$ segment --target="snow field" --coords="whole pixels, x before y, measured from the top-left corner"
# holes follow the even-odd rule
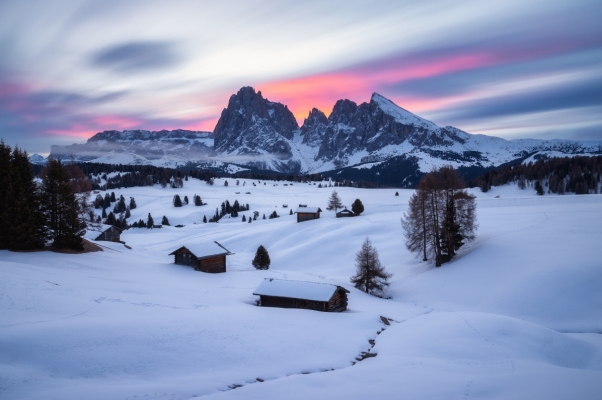
[[[476,194],[479,228],[476,242],[464,247],[457,258],[440,268],[421,262],[405,249],[400,221],[412,191],[395,189],[322,188],[299,183],[286,187],[281,183],[235,185],[236,179],[217,180],[213,187],[192,178],[180,189],[154,187],[113,190],[117,196],[134,197],[139,207],[132,211],[131,223],[151,213],[157,224],[165,214],[173,226],[160,229],[130,229],[121,236],[131,248],[100,241],[106,251],[80,255],[0,252],[0,398],[15,399],[133,399],[188,399],[198,396],[251,399],[400,398],[552,398],[596,398],[602,388],[602,268],[598,250],[602,229],[602,196],[535,196],[534,191],[507,186]],[[348,313],[333,313],[256,307],[253,292],[265,277],[340,284],[350,290]],[[355,290],[348,282],[355,270],[354,257],[365,237],[370,237],[388,271],[394,273],[388,301]],[[185,244],[216,240],[235,254],[228,257],[228,273],[212,275],[174,264],[168,253]],[[347,207],[358,197],[367,211],[358,218],[338,218],[324,209],[331,191],[336,189]],[[216,224],[202,224],[225,199],[250,204],[251,210]],[[323,208],[321,219],[299,224],[287,213],[300,203]],[[255,271],[250,262],[259,244],[265,245],[273,262],[268,271]],[[171,201],[176,192],[182,198],[199,194],[208,206],[173,208]],[[377,341],[372,351],[379,356],[351,364],[360,353],[370,349],[369,339]],[[242,214],[249,216],[259,210],[261,218],[249,224],[241,222]],[[385,327],[378,317],[383,315],[397,321],[378,334]],[[281,218],[261,220],[275,209]],[[243,386],[229,391],[231,385]]]

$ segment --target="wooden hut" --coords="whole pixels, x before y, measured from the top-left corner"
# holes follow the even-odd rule
[[[352,217],[356,216],[356,214],[349,210],[345,208],[341,211],[336,213],[336,217],[338,218],[343,217]]]
[[[320,212],[323,212],[322,211],[319,207],[315,207],[299,206],[295,212],[297,215],[297,223],[302,222],[310,220],[319,219],[320,217]]]
[[[328,284],[310,282],[283,280],[270,278],[266,278],[252,294],[260,296],[259,306],[268,307],[295,308],[329,312],[339,312],[347,310],[348,301],[347,294],[349,291],[340,286]]]
[[[226,255],[234,254],[217,242],[207,242],[180,247],[168,255],[174,255],[175,264],[186,265],[192,266],[195,270],[210,273],[217,273],[226,272]]]
[[[123,230],[120,228],[114,226],[110,226],[97,237],[93,240],[99,241],[103,241],[120,242],[120,236]]]

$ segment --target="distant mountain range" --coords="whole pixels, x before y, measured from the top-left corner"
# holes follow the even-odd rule
[[[86,143],[51,147],[51,156],[63,158],[73,157],[77,160],[120,164],[147,164],[171,166],[188,165],[219,169],[230,172],[246,169],[287,173],[325,173],[343,176],[361,176],[378,181],[381,174],[388,175],[387,171],[398,171],[389,178],[382,177],[384,183],[400,186],[412,185],[420,172],[427,172],[434,166],[449,164],[459,167],[488,168],[537,154],[542,157],[551,155],[602,154],[602,142],[585,142],[562,140],[536,140],[528,139],[510,140],[484,135],[470,134],[451,126],[441,127],[402,108],[377,93],[373,94],[370,102],[359,104],[349,100],[338,100],[328,117],[319,109],[313,108],[300,128],[287,105],[269,101],[251,87],[243,87],[230,98],[213,132],[179,130],[154,132],[142,130],[106,131],[94,135]]]

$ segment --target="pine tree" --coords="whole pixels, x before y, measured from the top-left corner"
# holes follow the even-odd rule
[[[243,214],[242,218],[242,222],[246,222],[246,216]]]
[[[102,213],[102,217],[103,219],[107,218],[107,215],[106,210],[107,209],[103,208]]]
[[[399,196],[399,193],[397,192],[395,192],[395,196]]]
[[[224,184],[224,186],[228,186],[228,181],[226,180]]]
[[[207,219],[205,215],[204,215],[203,219],[203,223],[207,223]]]
[[[184,204],[188,205],[189,204],[189,200],[187,196],[184,196]]]
[[[129,204],[130,210],[136,209],[135,208],[137,207],[134,197],[130,197],[130,206]]]
[[[130,207],[128,206],[126,209],[125,213],[125,217],[126,219],[131,217]]]
[[[41,208],[45,216],[46,225],[49,230],[49,234],[55,248],[66,248],[74,250],[80,250],[83,248],[82,241],[82,237],[85,232],[85,222],[80,219],[80,205],[77,200],[72,186],[71,186],[67,169],[63,166],[60,160],[49,159],[46,166],[43,174],[43,178],[41,202]]]
[[[115,216],[113,212],[110,212],[104,223],[107,225],[115,226],[116,222],[116,220]]]
[[[115,193],[113,192],[111,192],[110,197],[110,201],[112,202],[116,202],[116,200]]]
[[[147,222],[146,225],[148,229],[149,229],[153,228],[154,224],[154,221],[150,213],[149,213],[147,218]]]
[[[333,191],[328,201],[328,204],[326,209],[330,211],[333,210],[336,212],[339,208],[343,208],[343,205],[341,200],[336,191]]]
[[[269,269],[271,262],[269,255],[267,251],[264,246],[260,245],[257,250],[254,258],[252,261],[252,265],[258,270],[265,270]]]
[[[357,215],[359,215],[364,211],[364,207],[362,203],[359,199],[357,199],[352,203],[351,207],[352,211]]]
[[[182,207],[182,201],[178,194],[175,194],[173,198],[173,203],[174,207]]]
[[[393,276],[386,272],[384,268],[381,264],[376,250],[373,246],[368,236],[362,245],[361,249],[356,255],[356,274],[350,280],[355,287],[367,293],[374,295],[382,296],[385,289],[389,284],[389,279]]]
[[[195,194],[193,200],[194,198],[194,205],[197,206],[202,206],[202,202],[201,197]]]
[[[289,215],[293,215],[293,212],[291,208],[289,214]]]
[[[162,220],[161,225],[170,226],[168,219],[166,216],[163,216]]]

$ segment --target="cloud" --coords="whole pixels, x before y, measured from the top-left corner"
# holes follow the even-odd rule
[[[116,45],[104,49],[93,55],[90,61],[93,66],[100,68],[107,68],[117,72],[126,74],[162,70],[174,66],[180,63],[182,59],[176,48],[175,44],[170,42],[137,41]]]

